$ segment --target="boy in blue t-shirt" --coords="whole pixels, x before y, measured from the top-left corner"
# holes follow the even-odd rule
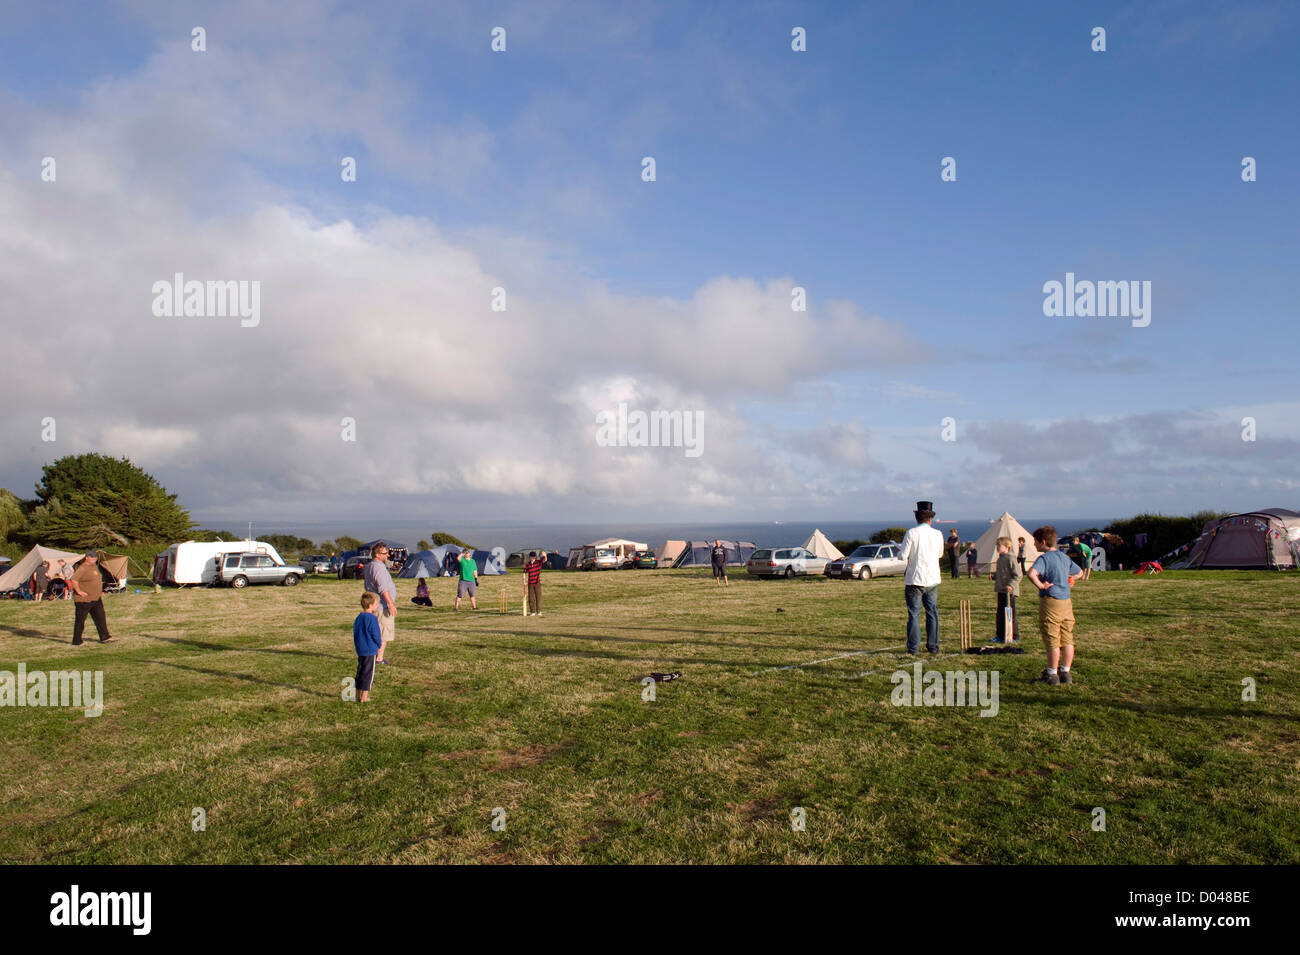
[[[360,702],[368,702],[373,681],[376,661],[382,642],[380,626],[378,617],[379,599],[377,594],[367,591],[361,597],[361,611],[354,620],[353,635],[358,662],[355,684]]]
[[[1069,684],[1073,681],[1070,672],[1074,655],[1073,633],[1075,622],[1073,613],[1070,587],[1084,572],[1065,554],[1055,549],[1059,538],[1053,526],[1043,526],[1034,531],[1033,535],[1037,548],[1042,552],[1029,570],[1027,576],[1040,591],[1039,628],[1046,648],[1047,664],[1041,679],[1050,685]]]

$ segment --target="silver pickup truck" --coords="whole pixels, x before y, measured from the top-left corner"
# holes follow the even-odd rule
[[[296,586],[307,572],[302,566],[278,564],[268,554],[248,553],[230,553],[221,556],[218,566],[217,584],[225,584],[237,589],[253,584],[281,584],[285,586]]]

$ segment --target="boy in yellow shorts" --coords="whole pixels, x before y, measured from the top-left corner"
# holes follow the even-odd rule
[[[1057,550],[1058,536],[1055,528],[1049,525],[1038,528],[1033,533],[1034,540],[1041,553],[1027,573],[1027,577],[1039,590],[1039,630],[1045,645],[1047,664],[1041,679],[1049,685],[1070,684],[1074,650],[1073,634],[1075,622],[1071,598],[1071,587],[1084,571],[1065,554]]]

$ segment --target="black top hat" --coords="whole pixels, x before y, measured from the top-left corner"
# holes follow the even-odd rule
[[[916,504],[916,510],[924,512],[934,512],[933,502],[929,501],[918,501]]]

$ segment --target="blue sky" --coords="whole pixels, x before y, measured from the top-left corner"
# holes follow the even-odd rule
[[[74,328],[94,302],[117,327],[91,371],[46,388],[4,436],[0,483],[26,494],[44,459],[84,449],[124,453],[148,467],[201,516],[271,518],[383,511],[403,518],[447,506],[480,519],[888,518],[920,496],[942,499],[964,518],[1011,509],[1073,515],[1298,505],[1300,438],[1295,391],[1297,148],[1294,115],[1300,7],[1288,3],[988,4],[345,4],[90,4],[75,18],[6,7],[0,28],[0,118],[14,133],[0,148],[0,190],[22,213],[0,246],[22,254],[0,277],[16,289],[6,323],[30,308],[61,310]],[[264,282],[267,322],[242,337],[210,327],[163,328],[140,304],[140,284],[183,270]],[[703,411],[710,424],[705,455],[593,447],[592,414],[619,401]],[[1044,318],[1042,285],[1070,271],[1082,278],[1152,282],[1152,324],[1141,329],[1120,318]],[[227,364],[257,379],[273,412],[249,402],[218,416]],[[65,375],[66,353],[35,343],[7,378]],[[143,372],[109,423],[82,413]],[[351,410],[365,425],[360,448],[338,448],[337,419]],[[65,421],[56,449],[32,440],[45,413]],[[506,317],[477,309],[496,284],[512,296]],[[793,283],[808,289],[809,313],[783,318]],[[34,176],[45,155],[63,156],[57,185]],[[325,474],[373,489],[364,508]],[[358,182],[339,181],[339,157],[358,158]],[[465,378],[495,403],[434,382]],[[1241,157],[1257,158],[1259,181],[1241,182]],[[1258,442],[1239,440],[1244,415],[1258,419]],[[208,30],[206,53],[188,49],[194,25]],[[488,49],[493,26],[507,28],[507,52]],[[943,156],[957,159],[957,182],[939,181]],[[1106,27],[1107,52],[1090,50],[1092,27]],[[957,441],[940,442],[940,420],[956,418]],[[792,27],[807,29],[807,52],[790,50]],[[656,157],[657,182],[639,177],[645,155]],[[392,372],[377,385],[355,365]]]

